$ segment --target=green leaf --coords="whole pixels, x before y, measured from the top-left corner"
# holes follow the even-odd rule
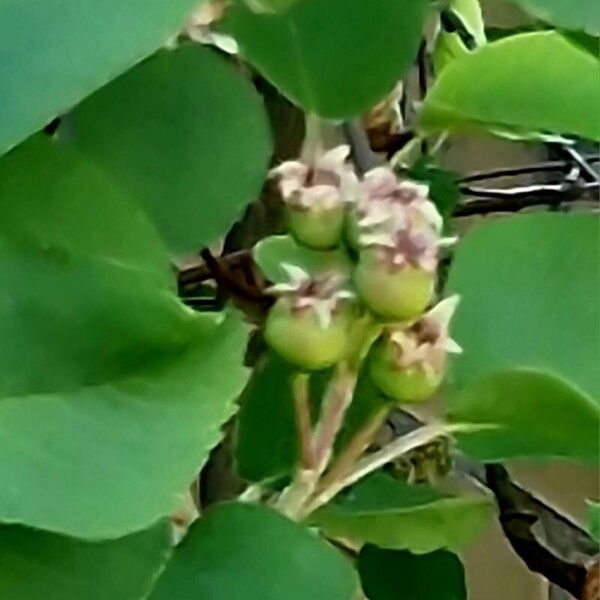
[[[586,51],[596,58],[600,55],[600,34],[591,35],[581,31],[562,31],[563,35],[571,42],[575,45]]]
[[[265,112],[257,94],[235,69],[213,51],[195,44],[187,44],[173,51],[163,50],[97,92],[75,110],[66,133],[81,151],[96,161],[125,190],[145,208],[174,252],[191,252],[218,239],[239,215],[245,205],[257,197],[266,174],[271,148],[270,136]]]
[[[451,216],[459,201],[461,196],[458,184],[458,176],[454,173],[434,165],[430,157],[422,156],[416,162],[408,171],[408,176],[415,180],[425,182],[429,187],[429,196],[445,219]]]
[[[597,118],[597,111],[600,104],[600,61],[552,30],[511,36],[484,46],[478,50],[455,60],[445,68],[426,96],[420,117],[421,128],[426,132],[445,130],[452,131],[471,128],[495,129],[538,130],[554,134],[572,134],[591,139],[600,139],[600,122]]]
[[[600,446],[598,435],[600,428],[600,412],[597,405],[566,382],[548,372],[512,369],[508,371],[496,372],[478,379],[450,398],[449,405],[449,419],[456,422],[491,423],[496,427],[458,435],[462,450],[485,461],[502,460],[517,457],[566,458],[595,462],[599,460]]]
[[[449,416],[458,422],[488,422],[500,425],[500,429],[460,435],[470,453],[488,460],[519,456],[597,458],[600,406],[592,400],[600,398],[600,377],[596,358],[600,353],[600,273],[597,267],[598,219],[588,215],[538,214],[493,221],[474,229],[459,245],[453,261],[447,286],[449,292],[461,294],[462,299],[452,324],[453,336],[463,348],[463,354],[454,360],[450,381],[456,393],[448,399]]]
[[[194,313],[180,303],[173,292],[166,251],[142,211],[131,205],[105,181],[100,174],[68,150],[41,136],[21,146],[0,160],[0,200],[4,217],[0,223],[0,432],[0,521],[22,524],[85,538],[112,538],[146,527],[173,510],[220,435],[219,426],[233,413],[233,402],[246,380],[246,370],[241,366],[246,333],[240,321],[216,315]]]
[[[240,411],[238,417],[235,453],[237,472],[242,478],[252,481],[272,480],[290,475],[295,467],[298,455],[295,414],[290,382],[295,369],[274,353],[269,355],[263,363],[258,365],[240,398]],[[386,402],[382,395],[375,389],[368,375],[360,376],[355,393],[337,442],[338,449],[345,444],[354,432],[377,410]],[[328,370],[311,375],[310,387],[313,422],[317,419],[323,393],[330,375]]]
[[[291,236],[283,235],[266,237],[253,247],[253,257],[267,278],[274,283],[289,281],[289,275],[281,265],[286,264],[292,264],[300,267],[310,274],[331,270],[347,271],[351,264],[349,257],[343,250],[319,251],[300,246],[295,242]]]
[[[427,554],[416,556],[407,551],[385,550],[368,544],[361,551],[358,558],[358,568],[363,589],[369,600],[398,600],[401,596],[415,600],[466,600],[467,596],[464,568],[460,560],[456,555],[446,551],[440,550]]]
[[[27,529],[19,526],[0,526],[0,553],[2,560],[0,567],[0,596],[7,599],[22,600],[113,600],[135,600],[146,596],[161,568],[166,562],[171,550],[171,533],[169,523],[164,521],[149,529],[117,540],[98,543],[90,543],[45,532]]]
[[[291,391],[290,382],[295,369],[275,354],[270,354],[263,364],[258,365],[240,398],[240,411],[238,416],[235,452],[237,473],[243,478],[252,481],[260,481],[286,475],[292,471],[298,456],[294,407]]]
[[[0,476],[4,483],[0,492],[0,520],[25,524],[88,539],[115,537],[146,527],[158,518],[170,514],[181,502],[190,483],[207,458],[210,450],[221,439],[220,427],[234,412],[234,400],[243,386],[245,371],[241,366],[246,331],[239,322],[202,314],[196,323],[197,337],[189,351],[168,360],[148,362],[146,369],[74,389],[0,398]]]
[[[127,0],[80,1],[64,0],[1,0],[0,5],[0,102],[2,109],[0,120],[0,155],[46,124],[54,117],[66,111],[83,98],[161,46],[182,27],[189,12],[198,6],[199,0]]]
[[[423,0],[328,0],[301,0],[283,14],[255,14],[240,1],[227,14],[223,28],[236,38],[243,56],[288,97],[307,111],[316,113],[325,118],[347,118],[365,111],[391,91],[413,63],[421,36],[428,2]]]
[[[358,583],[356,574],[347,560],[329,545],[299,525],[263,506],[244,504],[225,504],[213,508],[201,519],[193,524],[183,542],[178,548],[151,596],[151,600],[193,599],[214,600],[246,600],[256,594],[263,600],[304,600],[308,598],[335,600],[354,600],[358,592]]]
[[[486,497],[473,495],[452,496],[422,485],[410,485],[380,473],[363,480],[343,495],[311,516],[315,523],[321,526],[328,535],[351,540],[357,543],[369,543],[389,549],[407,549],[417,553],[425,553],[441,548],[455,549],[477,537],[482,532],[493,512],[492,504]]]
[[[588,502],[588,526],[587,528],[592,537],[598,542],[600,543],[600,503],[594,502]]]
[[[580,0],[576,2],[569,0],[511,0],[527,12],[537,18],[563,28],[575,30],[584,30],[590,33],[598,34],[600,31],[600,7],[595,0]]]
[[[2,283],[0,306],[0,396],[60,389],[101,381],[110,374],[128,371],[144,363],[153,352],[180,347],[188,336],[184,328],[191,317],[169,290],[174,286],[167,253],[156,232],[141,210],[135,207],[93,167],[72,152],[39,135],[0,159],[0,204],[3,208],[0,223],[0,279]]]
[[[476,45],[480,46],[486,43],[486,36],[481,7],[478,0],[452,0],[447,7],[453,12],[455,17],[459,19],[464,27],[472,35]],[[432,57],[436,76],[450,62],[458,57],[468,54],[470,50],[466,47],[458,33],[446,31],[441,27],[436,36]]]

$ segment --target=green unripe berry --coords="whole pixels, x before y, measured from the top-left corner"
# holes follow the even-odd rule
[[[329,367],[340,361],[346,352],[350,330],[354,317],[353,309],[348,306],[340,306],[331,316],[330,322],[325,326],[320,322],[317,313],[311,308],[294,309],[289,299],[281,297],[270,310],[267,318],[265,330],[265,338],[268,344],[287,361],[299,368],[309,370],[317,370]]]
[[[377,249],[369,248],[360,252],[359,261],[355,269],[353,278],[355,287],[361,300],[371,311],[384,318],[392,320],[406,320],[415,318],[423,312],[433,297],[435,284],[435,274],[410,265],[395,267],[379,257]]]
[[[400,367],[397,362],[395,355],[396,351],[389,342],[383,340],[376,344],[372,351],[369,361],[369,370],[372,381],[383,394],[400,402],[421,402],[431,397],[441,384],[443,375],[434,373],[426,374],[421,366],[417,364],[406,368]]]
[[[312,249],[325,250],[333,248],[339,244],[341,240],[345,218],[344,206],[340,204],[329,208],[315,209],[293,206],[287,206],[286,214],[289,231],[298,243]]]

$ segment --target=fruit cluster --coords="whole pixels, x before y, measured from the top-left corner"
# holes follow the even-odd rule
[[[360,315],[366,312],[382,324],[382,333],[371,349],[368,359],[371,377],[380,390],[390,397],[403,402],[421,401],[431,396],[443,380],[447,352],[461,352],[459,347],[448,335],[448,325],[459,299],[455,296],[443,300],[428,310],[435,294],[435,284],[440,248],[454,242],[454,238],[442,238],[442,220],[434,204],[429,200],[427,186],[408,181],[401,181],[389,167],[377,167],[359,178],[348,162],[349,146],[339,146],[319,156],[309,164],[298,161],[287,161],[273,170],[285,205],[289,231],[299,245],[321,251],[344,248],[351,260],[352,268],[346,273],[332,272],[310,275],[296,265],[283,265],[290,277],[290,283],[274,285],[271,292],[280,296],[267,317],[265,337],[272,348],[300,369],[313,370],[326,368],[345,359],[354,328]]]

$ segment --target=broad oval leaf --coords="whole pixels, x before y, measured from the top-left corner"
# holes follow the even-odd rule
[[[537,18],[566,29],[579,30],[583,30],[593,34],[598,34],[600,31],[600,5],[594,0],[581,0],[574,2],[571,0],[511,0],[526,11]]]
[[[193,524],[183,542],[179,546],[151,596],[151,600],[197,600],[247,600],[253,589],[263,600],[304,600],[308,598],[335,600],[354,600],[359,592],[358,579],[349,561],[325,542],[298,525],[272,510],[263,506],[244,504],[226,504],[215,507]]]
[[[367,545],[360,552],[358,558],[358,568],[363,589],[369,600],[399,600],[402,596],[412,600],[467,600],[467,595],[464,568],[459,558],[454,554],[443,550],[421,555],[415,555],[407,551],[390,550],[382,549],[372,545]]]
[[[0,155],[42,127],[54,117],[66,111],[83,98],[167,42],[184,24],[187,14],[199,5],[199,0],[127,0],[80,1],[64,0],[3,0],[0,4],[0,104],[2,108],[0,119]]]
[[[68,150],[41,136],[28,142],[0,160],[0,200],[5,216],[0,225],[0,410],[0,522],[24,524],[84,538],[116,537],[145,527],[172,511],[218,439],[220,425],[233,413],[233,401],[247,379],[242,363],[246,332],[240,321],[219,315],[197,315],[180,303],[171,288],[166,250],[145,215],[111,187],[99,173]]]
[[[22,600],[114,600],[135,600],[146,596],[171,552],[171,530],[169,522],[163,521],[147,530],[112,541],[93,543],[17,526],[0,526],[0,596],[7,599]]]
[[[2,210],[0,233],[0,396],[70,388],[101,381],[109,373],[126,372],[144,362],[145,356],[161,350],[180,347],[188,336],[185,329],[191,314],[180,305],[169,289],[174,286],[167,253],[158,235],[142,211],[133,205],[92,165],[44,136],[36,136],[0,159],[0,203]]]
[[[495,461],[519,457],[562,458],[575,458],[593,463],[599,460],[600,452],[600,412],[598,405],[566,382],[548,372],[525,369],[514,369],[494,373],[476,380],[450,398],[448,410],[449,420],[461,423],[493,424],[494,428],[457,435],[463,451],[485,461]]]
[[[271,148],[271,143],[266,114],[258,95],[236,70],[211,49],[188,43],[174,50],[163,50],[97,92],[79,106],[70,117],[65,134],[85,154],[95,161],[145,209],[174,252],[192,252],[218,239],[236,219],[245,205],[257,197],[266,174]]]
[[[420,126],[426,132],[444,130],[451,131],[472,128],[481,128],[493,131],[497,129],[511,129],[518,132],[536,130],[554,134],[570,134],[592,139],[600,139],[600,121],[597,117],[600,103],[600,63],[597,58],[576,46],[553,30],[515,35],[485,45],[476,51],[457,58],[446,67],[426,96],[420,117]]]
[[[310,517],[317,524],[329,535],[351,540],[358,544],[368,543],[391,549],[407,549],[416,553],[426,553],[441,548],[455,549],[477,537],[485,527],[493,513],[492,503],[488,498],[478,495],[451,496],[429,487],[410,485],[381,473],[365,479]]]
[[[448,407],[451,418],[461,422],[481,422],[484,417],[488,422],[500,425],[500,429],[461,435],[470,452],[487,460],[519,456],[558,456],[588,459],[598,455],[599,404],[600,380],[596,357],[600,355],[600,274],[597,263],[599,223],[596,216],[586,215],[539,214],[492,221],[476,228],[461,242],[454,258],[447,285],[449,292],[461,294],[462,299],[453,322],[453,336],[465,351],[453,363],[450,381],[455,394],[449,396]]]
[[[348,255],[341,249],[326,251],[314,250],[298,245],[290,235],[276,235],[267,237],[256,244],[252,250],[254,259],[268,279],[274,283],[289,282],[289,275],[282,265],[289,264],[297,266],[310,274],[314,274],[333,270],[345,272],[352,266]]]
[[[99,539],[117,537],[146,527],[157,519],[171,513],[181,504],[190,483],[221,436],[220,427],[234,412],[234,400],[242,388],[246,375],[242,365],[245,330],[238,321],[229,319],[223,322],[220,316],[204,315],[195,324],[196,336],[187,352],[160,360],[146,356],[147,367],[126,375],[116,374],[102,382],[75,389],[0,398],[0,476],[4,483],[0,492],[0,521],[20,523],[82,538]]]
[[[293,367],[274,354],[270,354],[255,369],[240,398],[240,409],[237,422],[235,451],[236,469],[239,476],[250,481],[260,481],[285,476],[292,472],[298,456],[294,406],[291,391],[291,379],[295,371]]]
[[[428,2],[422,0],[301,0],[281,14],[255,14],[239,0],[226,15],[224,28],[236,38],[243,56],[288,97],[306,110],[327,118],[347,118],[365,111],[387,94],[404,75],[414,60],[421,37]]]

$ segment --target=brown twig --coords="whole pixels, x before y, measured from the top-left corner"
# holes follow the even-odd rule
[[[561,171],[567,172],[571,168],[572,161],[563,160],[561,161],[547,161],[523,166],[502,168],[484,171],[479,171],[471,173],[460,180],[462,184],[505,177],[516,177],[522,175],[537,173]],[[599,162],[600,158],[595,156],[586,157],[589,163]]]
[[[495,495],[500,513],[499,517],[500,523],[507,538],[514,550],[525,563],[531,571],[541,574],[549,581],[557,585],[579,599],[583,597],[584,587],[587,575],[587,570],[583,565],[569,561],[558,556],[551,551],[538,540],[532,530],[533,525],[538,521],[538,517],[535,513],[524,510],[519,501],[519,497],[512,486],[506,470],[502,465],[486,465],[485,469],[487,486]]]
[[[300,454],[301,468],[309,470],[315,468],[315,456],[312,437],[312,426],[309,395],[309,376],[305,373],[298,373],[293,376],[292,383],[292,388],[296,419],[296,427]]]
[[[332,380],[324,398],[322,411],[314,438],[315,458],[317,475],[321,476],[328,464],[332,454],[334,441],[342,425],[345,414],[352,400],[357,378],[356,371],[347,369],[346,365],[341,365]]]
[[[372,442],[374,438],[380,430],[389,412],[389,407],[385,406],[374,412],[361,429],[359,429],[339,455],[319,483],[316,492],[318,494],[332,485],[332,484],[346,476],[352,469],[357,461]]]

